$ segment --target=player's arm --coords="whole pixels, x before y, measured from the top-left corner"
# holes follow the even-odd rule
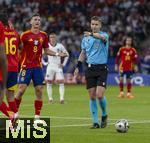
[[[63,53],[67,53],[67,55],[64,59],[64,60],[62,64],[63,67],[66,65],[69,58],[69,54],[65,47],[62,45],[62,49]]]
[[[106,37],[98,33],[93,32],[95,33],[86,31],[84,32],[84,36],[93,36],[95,38],[99,39],[104,42],[106,42],[107,38],[106,40]]]
[[[86,57],[85,50],[82,50],[79,56],[78,61],[83,62],[84,62]]]
[[[136,50],[134,48],[133,51],[133,61],[136,65],[138,62],[138,55]]]
[[[79,56],[77,64],[74,72],[74,76],[77,76],[81,67],[83,62],[85,61],[86,57],[86,55],[85,50],[82,50]]]
[[[115,71],[118,71],[119,69],[119,64],[121,53],[121,47],[117,53],[115,61]]]
[[[53,56],[57,56],[64,57],[68,56],[67,53],[59,52],[55,52],[51,50],[48,48],[44,48],[44,51],[46,55]]]
[[[0,44],[0,65],[2,73],[3,81],[3,89],[4,89],[6,85],[7,75],[7,59],[5,51],[5,48],[3,44]]]
[[[45,67],[46,66],[48,65],[48,61],[45,60],[45,56],[47,59],[46,55],[43,55],[42,59],[42,63]]]
[[[49,49],[48,41],[48,37],[49,36],[45,35],[45,39],[43,45],[44,51],[46,55],[53,56],[57,56],[64,57],[68,56],[67,53],[59,52],[55,52]]]
[[[69,58],[69,56],[65,57],[63,62],[62,65],[64,67],[66,65]]]
[[[139,61],[138,60],[138,56],[137,52],[133,47],[133,59],[132,60],[134,65],[133,68],[134,66],[134,71],[137,72],[138,72],[138,65]]]

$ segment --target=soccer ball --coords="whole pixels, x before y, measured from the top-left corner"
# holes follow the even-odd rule
[[[126,133],[127,132],[129,128],[129,124],[127,120],[125,119],[121,119],[119,120],[115,123],[115,127],[118,132],[122,133]]]

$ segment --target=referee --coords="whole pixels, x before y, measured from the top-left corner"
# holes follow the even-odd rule
[[[90,24],[91,28],[91,32],[87,31],[84,32],[84,36],[81,43],[81,48],[82,50],[79,57],[77,65],[74,72],[74,75],[77,76],[83,62],[86,61],[86,65],[87,67],[85,72],[86,82],[86,87],[87,87],[90,99],[90,104],[89,104],[93,122],[92,129],[101,128],[105,128],[107,125],[107,118],[108,116],[106,110],[106,98],[104,94],[106,87],[107,76],[108,70],[107,65],[108,53],[109,37],[107,33],[100,30],[102,25],[102,23],[101,19],[97,16],[92,16]],[[98,110],[97,103],[96,99],[98,99],[98,102],[102,111],[101,121],[99,121],[98,114]]]

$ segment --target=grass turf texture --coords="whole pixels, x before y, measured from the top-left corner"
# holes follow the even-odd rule
[[[103,129],[98,129],[92,130],[88,128],[92,125],[91,116],[89,110],[89,97],[84,85],[66,85],[65,104],[59,104],[59,97],[58,86],[53,86],[53,96],[54,100],[53,104],[49,104],[47,95],[45,87],[44,90],[43,96],[44,102],[43,108],[40,116],[51,116],[51,132],[50,136],[51,140],[51,143],[149,143],[150,139],[150,116],[149,112],[150,108],[150,104],[149,87],[133,87],[133,95],[136,97],[133,99],[126,99],[128,98],[121,99],[117,98],[119,89],[113,86],[108,86],[106,93],[107,101],[107,109],[109,117],[109,124],[107,128]],[[31,84],[23,97],[22,103],[20,109],[20,116],[23,115],[27,117],[34,117],[34,90]],[[114,125],[117,119],[122,119],[120,118],[124,118],[128,120],[130,125],[129,131],[126,133],[120,133],[116,132]],[[99,117],[101,112],[99,107]]]

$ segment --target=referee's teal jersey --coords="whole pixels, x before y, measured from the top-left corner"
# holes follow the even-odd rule
[[[106,41],[103,41],[99,39],[92,36],[89,36],[83,37],[81,44],[81,48],[86,52],[86,62],[89,64],[95,64],[93,65],[100,64],[107,64],[108,56],[109,39],[109,37],[107,33],[105,32],[100,31],[99,34],[103,36],[104,36],[105,40]]]

